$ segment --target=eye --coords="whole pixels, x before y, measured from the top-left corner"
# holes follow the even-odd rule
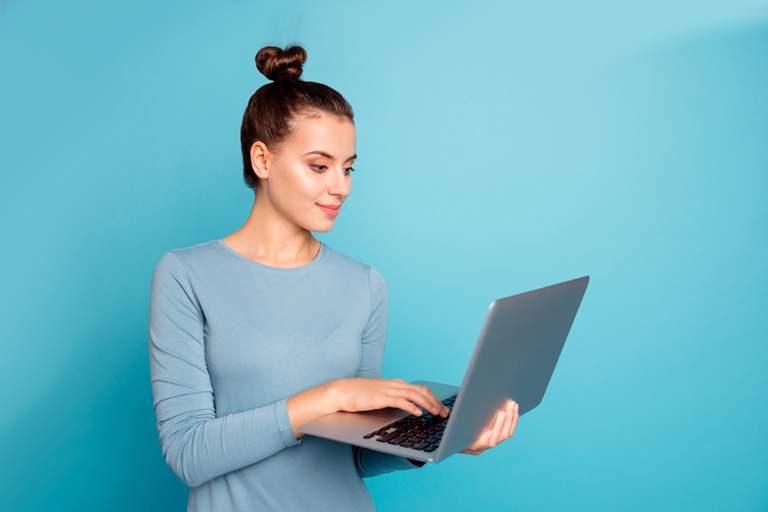
[[[345,173],[348,175],[355,170],[351,167],[348,168],[344,169]]]
[[[310,165],[311,168],[315,171],[319,173],[322,173],[327,167],[324,165]]]

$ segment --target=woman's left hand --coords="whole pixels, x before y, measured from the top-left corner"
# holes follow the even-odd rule
[[[476,442],[459,452],[465,454],[478,455],[490,448],[494,447],[500,443],[513,435],[519,418],[518,404],[514,401],[510,401],[506,408],[500,411],[497,416],[491,429],[486,431]]]

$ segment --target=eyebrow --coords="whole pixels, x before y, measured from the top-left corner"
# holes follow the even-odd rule
[[[326,158],[333,160],[334,158],[329,154],[323,151],[319,150],[315,150],[307,153],[302,156],[305,156],[313,154],[317,154]],[[357,158],[357,155],[355,154],[344,161],[347,162]]]

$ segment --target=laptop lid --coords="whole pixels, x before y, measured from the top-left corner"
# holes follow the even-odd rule
[[[491,304],[440,445],[435,454],[436,463],[465,448],[477,440],[492,423],[497,411],[505,407],[510,399],[518,402],[520,415],[527,413],[541,403],[588,284],[589,276],[497,300]]]

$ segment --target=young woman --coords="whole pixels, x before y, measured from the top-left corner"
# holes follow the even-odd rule
[[[388,315],[387,288],[382,275],[374,269],[338,253],[315,239],[311,232],[329,232],[350,192],[356,142],[352,108],[339,93],[325,85],[299,80],[307,54],[300,46],[287,48],[265,47],[256,54],[257,68],[271,81],[252,95],[243,118],[241,137],[245,183],[256,192],[252,211],[241,229],[221,239],[166,253],[157,264],[152,281],[149,328],[150,369],[158,431],[165,460],[191,489],[188,509],[198,511],[310,510],[357,511],[374,510],[372,498],[361,478],[424,465],[408,459],[297,433],[297,427],[335,411],[358,411],[396,407],[420,416],[419,407],[444,417],[448,411],[427,388],[396,379],[381,379]],[[519,414],[513,401],[497,417],[491,430],[461,453],[478,454],[513,435]]]

